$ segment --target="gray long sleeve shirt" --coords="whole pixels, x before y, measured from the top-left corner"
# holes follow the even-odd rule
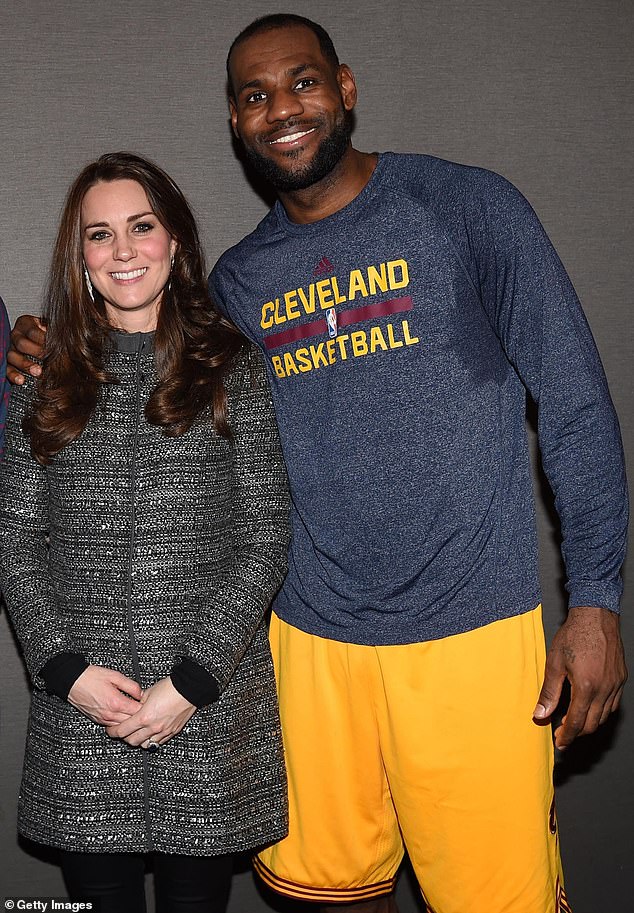
[[[209,279],[213,297],[234,322],[265,351],[293,499],[293,532],[288,577],[273,607],[285,621],[313,634],[364,644],[393,644],[433,639],[465,631],[533,608],[540,601],[534,507],[525,424],[526,390],[538,405],[540,451],[561,521],[570,605],[595,605],[618,610],[627,521],[627,495],[619,428],[594,342],[571,283],[534,212],[519,192],[497,174],[428,157],[382,154],[369,184],[345,209],[310,225],[291,223],[279,202],[249,237],[223,255]]]

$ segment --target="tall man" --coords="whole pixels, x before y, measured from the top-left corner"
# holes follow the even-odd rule
[[[427,157],[361,154],[350,143],[350,114],[356,102],[356,82],[320,26],[294,15],[259,19],[238,36],[228,55],[231,122],[250,162],[279,192],[279,202],[251,235],[221,257],[209,280],[216,302],[266,354],[294,503],[289,575],[275,603],[271,627],[290,780],[290,836],[260,855],[256,867],[268,885],[288,896],[370,913],[397,910],[392,891],[405,843],[429,908],[437,913],[549,913],[569,910],[562,884],[552,792],[552,743],[548,726],[566,677],[571,681],[571,704],[554,737],[559,748],[595,728],[617,707],[626,674],[617,624],[627,507],[619,431],[596,350],[567,276],[531,208],[516,190],[496,174]],[[544,662],[534,513],[524,421],[525,389],[538,402],[540,448],[561,521],[571,609]]]
[[[217,304],[266,351],[295,507],[289,576],[275,604],[272,627],[291,785],[290,835],[260,856],[257,869],[268,884],[288,895],[324,902],[355,901],[367,911],[390,908],[370,899],[389,892],[405,841],[428,905],[438,913],[533,913],[567,909],[561,883],[552,797],[550,733],[531,719],[548,720],[567,674],[573,685],[572,707],[556,737],[559,747],[597,726],[618,703],[624,672],[616,615],[625,535],[626,499],[618,429],[594,345],[569,281],[532,210],[516,190],[494,174],[425,157],[363,154],[350,145],[350,114],[356,102],[355,80],[320,27],[288,17],[265,17],[237,36],[228,58],[231,120],[249,161],[278,191],[280,200],[255,231],[221,258],[210,279]],[[541,694],[543,667],[534,521],[524,423],[525,387],[538,403],[542,457],[561,515],[571,609],[552,649]]]

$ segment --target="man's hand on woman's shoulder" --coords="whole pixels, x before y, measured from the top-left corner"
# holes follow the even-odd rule
[[[41,366],[33,362],[33,358],[42,359],[44,354],[44,345],[46,328],[39,318],[32,315],[22,315],[17,320],[11,335],[11,347],[7,356],[7,378],[11,383],[21,385],[24,381],[24,375],[29,374],[36,376],[41,375]]]

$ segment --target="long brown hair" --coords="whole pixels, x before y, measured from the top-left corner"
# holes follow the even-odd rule
[[[129,152],[106,154],[84,168],[68,191],[53,251],[44,315],[47,325],[44,368],[32,410],[23,427],[30,434],[33,457],[43,465],[81,434],[96,406],[101,386],[114,381],[103,365],[110,329],[103,298],[95,288],[92,300],[84,280],[81,223],[82,202],[89,189],[97,183],[126,179],[136,181],[144,190],[155,215],[177,244],[170,281],[163,291],[154,342],[154,360],[157,382],[144,409],[148,422],[161,427],[167,436],[183,435],[208,405],[218,434],[230,438],[223,373],[233,356],[244,346],[244,340],[230,323],[214,312],[207,288],[204,264],[196,223],[187,201],[172,179],[154,163]]]

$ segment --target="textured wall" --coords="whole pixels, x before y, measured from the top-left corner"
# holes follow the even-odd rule
[[[360,92],[355,142],[363,150],[423,151],[500,171],[518,185],[539,213],[576,285],[603,355],[628,450],[632,453],[632,332],[631,325],[632,252],[627,220],[632,210],[631,105],[633,7],[628,0],[436,0],[368,0],[356,7],[320,0],[287,3],[284,8],[316,18],[330,30],[341,55],[357,74]],[[4,0],[0,9],[0,291],[12,315],[39,309],[51,243],[64,191],[82,164],[103,152],[126,148],[152,156],[172,174],[190,197],[199,217],[210,262],[251,228],[265,211],[265,203],[252,192],[232,151],[224,93],[224,58],[231,39],[249,20],[269,10],[253,0],[232,4],[201,0],[86,3],[82,0]],[[631,908],[631,887],[626,879],[634,806],[630,772],[634,733],[627,701],[619,719],[569,751],[558,765],[560,819],[569,893],[576,913],[623,913]],[[4,616],[0,619],[2,652],[0,803],[1,893],[61,894],[58,872],[46,859],[17,845],[14,821],[28,694],[22,666]],[[548,507],[541,509],[542,566],[548,628],[551,633],[562,617],[561,571]],[[246,868],[236,879],[231,906],[232,913],[255,913],[284,907],[259,895]],[[404,913],[418,909],[406,877],[399,888]],[[633,622],[624,624],[630,643]]]

